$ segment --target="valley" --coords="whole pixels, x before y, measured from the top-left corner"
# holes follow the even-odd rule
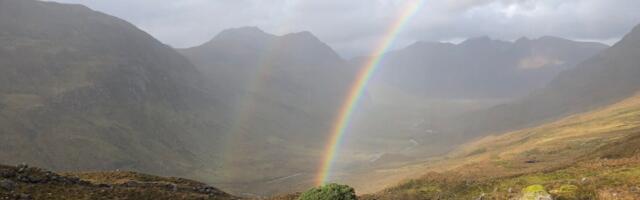
[[[283,29],[242,23],[216,31],[198,32],[208,39],[178,47],[160,39],[176,33],[185,31],[171,27],[172,34],[156,35],[157,27],[130,18],[157,14],[126,15],[100,6],[115,3],[66,0],[0,0],[0,170],[0,199],[300,199],[305,191],[325,192],[319,186],[335,187],[365,200],[407,199],[518,199],[533,191],[557,199],[636,199],[640,197],[640,78],[640,26],[630,27],[620,25],[616,42],[607,44],[574,36],[558,37],[543,32],[532,37],[521,32],[506,38],[504,34],[477,37],[477,32],[454,40],[428,40],[405,33],[403,24],[411,24],[412,14],[420,14],[421,0],[404,0],[396,6],[402,12],[386,32],[376,37],[352,36],[336,39],[312,28]],[[371,54],[345,56],[345,45],[334,45],[350,37],[351,44]],[[179,8],[210,2],[171,3]]]

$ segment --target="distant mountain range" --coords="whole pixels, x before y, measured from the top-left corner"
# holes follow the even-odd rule
[[[469,39],[459,44],[428,42],[418,42],[403,49],[385,54],[379,68],[376,79],[381,84],[386,84],[398,89],[420,96],[431,98],[450,99],[464,99],[513,98],[525,95],[535,89],[541,88],[560,72],[568,69],[608,47],[600,43],[584,42],[578,42],[549,36],[536,39],[521,38],[514,42],[501,41],[483,37]],[[360,65],[362,58],[353,61],[356,65]]]
[[[531,126],[572,114],[586,111],[605,106],[636,94],[640,88],[640,57],[640,26],[636,27],[619,42],[612,47],[603,51],[579,64],[574,68],[562,72],[545,87],[517,100],[485,110],[463,115],[455,121],[464,121],[456,132],[467,135],[479,135],[519,129],[524,127]]]

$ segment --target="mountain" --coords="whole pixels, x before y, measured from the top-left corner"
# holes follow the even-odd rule
[[[172,48],[161,43],[146,33],[125,21],[91,10],[83,6],[26,0],[1,0],[0,5],[0,139],[0,162],[11,164],[27,163],[56,170],[99,170],[132,169],[159,174],[183,175],[191,172],[212,156],[220,136],[214,133],[218,128],[213,112],[224,110],[216,106],[216,101],[202,85],[204,80],[197,68]]]
[[[380,65],[380,70],[376,78],[382,84],[424,97],[433,98],[460,99],[512,98],[521,96],[543,86],[560,72],[570,68],[608,47],[600,43],[578,42],[549,36],[536,39],[522,38],[514,42],[494,40],[487,37],[471,38],[459,44],[426,42],[418,42],[403,49],[386,54]]]
[[[127,22],[82,6],[30,0],[0,0],[0,150],[0,162],[14,165],[24,163],[59,171],[132,170],[155,174],[188,177],[213,184],[231,192],[253,192],[260,196],[280,191],[291,191],[294,186],[273,185],[271,181],[300,172],[312,177],[318,162],[315,150],[323,147],[327,131],[354,72],[334,51],[308,32],[274,36],[253,28],[234,29],[223,32],[211,41],[199,47],[182,51],[188,58]]]
[[[231,192],[249,192],[259,195],[265,195],[300,190],[312,185],[321,150],[325,144],[326,136],[331,130],[333,122],[356,73],[356,68],[350,66],[332,49],[309,32],[292,33],[279,36],[267,33],[255,27],[243,27],[223,31],[209,41],[199,46],[178,50],[192,61],[208,80],[209,88],[215,88],[217,96],[221,97],[221,104],[232,109],[227,124],[228,128],[221,134],[234,136],[225,142],[233,144],[231,152],[235,152],[216,173],[224,174],[226,178],[212,181],[228,184]]]
[[[640,26],[637,26],[619,42],[610,48],[586,60],[573,69],[562,72],[546,86],[521,99],[489,109],[472,113],[459,118],[453,121],[465,121],[456,132],[470,135],[479,135],[517,129],[538,124],[572,114],[586,111],[614,103],[637,93],[640,88],[640,79],[636,78],[640,75],[640,30]]]
[[[277,104],[286,104],[289,109],[299,110],[308,114],[319,114],[323,118],[334,118],[332,110],[336,104],[339,104],[344,93],[344,88],[350,84],[355,68],[348,68],[344,60],[327,45],[309,32],[294,33],[278,36],[266,33],[255,27],[244,27],[223,31],[209,42],[199,46],[181,50],[180,51],[205,73],[209,79],[214,81],[218,85],[225,85],[224,89],[233,95],[243,98],[263,98],[263,101],[271,101]]]

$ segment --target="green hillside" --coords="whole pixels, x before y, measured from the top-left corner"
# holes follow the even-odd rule
[[[619,199],[636,199],[640,197],[638,186],[640,182],[640,97],[636,96],[608,107],[592,112],[571,116],[558,121],[533,128],[521,130],[497,136],[490,136],[467,145],[439,160],[424,165],[421,173],[431,172],[421,178],[407,181],[399,185],[384,190],[376,194],[364,196],[363,199],[473,199],[481,197],[488,199],[509,199],[522,196],[527,186],[540,185],[548,192],[559,199],[564,195],[573,196],[564,199],[610,199],[615,197]]]

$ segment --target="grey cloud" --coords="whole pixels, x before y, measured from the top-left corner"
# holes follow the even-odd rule
[[[126,19],[164,42],[177,47],[185,47],[197,45],[210,39],[224,29],[245,26],[257,26],[268,32],[279,34],[309,30],[347,57],[365,54],[382,38],[387,28],[401,11],[399,5],[409,0],[324,0],[320,1],[280,0],[191,0],[169,1],[145,0],[55,0],[60,2],[81,3],[94,9]],[[512,40],[524,36],[533,38],[548,35],[558,36],[573,39],[596,41],[615,41],[640,22],[640,1],[633,0],[437,0],[425,0],[424,6],[408,24],[398,38],[395,46],[400,47],[418,40],[435,41],[447,41],[484,35],[499,39]]]

